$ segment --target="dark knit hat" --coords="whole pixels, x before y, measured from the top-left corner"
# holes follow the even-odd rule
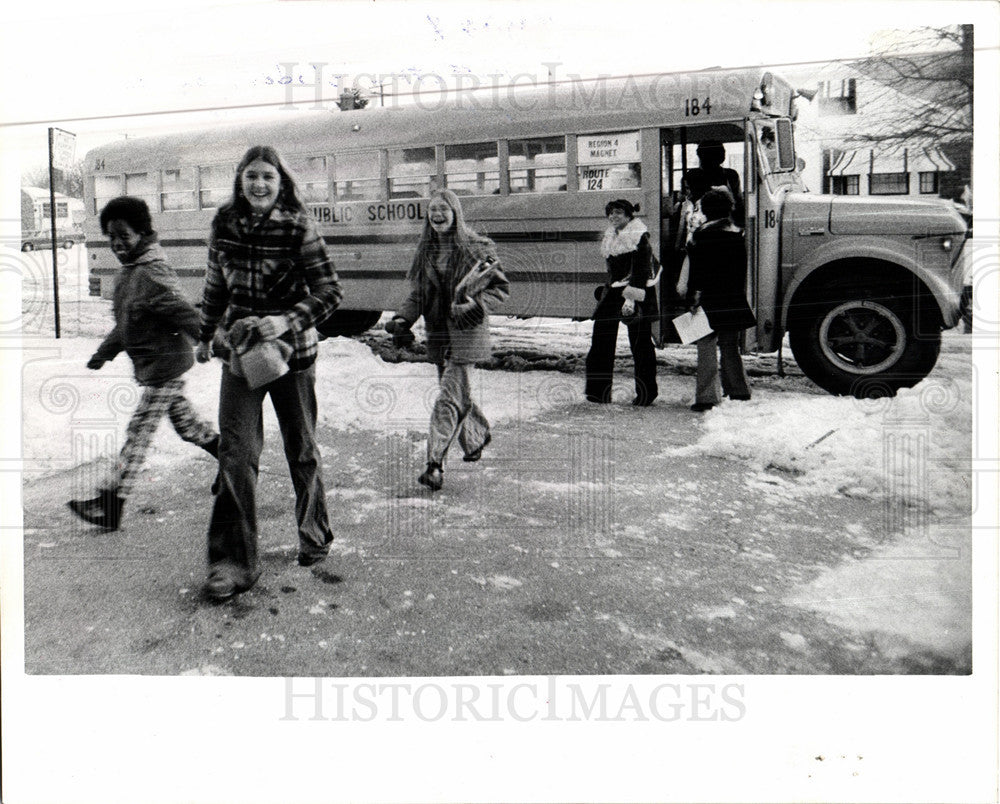
[[[620,209],[627,217],[632,218],[639,210],[639,204],[634,205],[626,199],[618,199],[608,202],[605,208],[605,216],[609,215],[613,209]]]

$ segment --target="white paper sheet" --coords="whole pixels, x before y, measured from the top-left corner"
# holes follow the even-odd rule
[[[682,343],[689,344],[713,332],[703,309],[699,308],[694,314],[687,312],[673,319],[674,324]]]

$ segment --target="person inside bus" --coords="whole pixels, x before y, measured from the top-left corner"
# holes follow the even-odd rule
[[[716,140],[706,140],[698,144],[696,151],[700,166],[688,170],[684,176],[690,187],[704,188],[699,194],[692,193],[693,201],[697,202],[709,187],[723,186],[728,188],[734,200],[733,223],[742,228],[744,224],[744,213],[740,177],[736,170],[723,167],[726,154],[723,144]]]
[[[183,393],[183,376],[194,364],[193,345],[199,334],[199,312],[181,294],[176,277],[157,238],[146,201],[124,195],[108,201],[99,215],[100,226],[122,268],[116,280],[113,301],[114,327],[86,364],[89,369],[97,370],[124,350],[132,360],[135,378],[144,391],[126,429],[126,438],[111,478],[101,486],[95,499],[69,501],[69,507],[79,518],[112,531],[120,526],[124,505],[144,461],[159,421],[166,415],[180,437],[218,458],[219,435],[211,425],[198,417]]]
[[[431,193],[426,218],[408,275],[409,293],[386,327],[397,344],[412,342],[411,328],[418,318],[424,317],[428,356],[437,368],[439,391],[431,413],[427,452],[427,466],[417,481],[435,492],[443,486],[443,468],[450,445],[457,439],[467,462],[477,462],[491,439],[489,422],[472,397],[470,382],[473,364],[491,357],[489,315],[509,296],[509,283],[501,269],[494,243],[471,229],[466,223],[459,198],[451,190],[441,189]]]
[[[713,332],[697,341],[696,398],[691,410],[702,413],[720,403],[723,393],[733,400],[745,401],[750,399],[750,390],[739,349],[739,337],[743,330],[755,325],[756,321],[745,296],[746,254],[743,234],[730,219],[734,206],[733,197],[727,188],[713,187],[701,198],[701,209],[707,220],[696,231],[688,247],[690,270],[688,289],[690,310],[703,309]]]
[[[220,483],[208,526],[209,575],[204,589],[209,598],[221,600],[252,588],[258,577],[256,487],[263,441],[262,405],[269,395],[278,421],[295,494],[299,565],[309,566],[325,559],[333,539],[328,519],[316,435],[317,408],[315,378],[318,337],[315,325],[330,315],[342,299],[338,277],[317,229],[283,160],[271,146],[253,146],[238,163],[231,200],[220,208],[212,221],[197,359],[203,363],[211,358],[213,336],[221,324],[230,349],[222,371],[219,408],[220,440]],[[266,345],[286,359],[287,372],[282,365],[263,385],[251,377],[249,356],[262,353]]]
[[[658,273],[654,271],[654,261],[647,226],[634,216],[639,207],[624,199],[608,202],[605,209],[608,225],[601,243],[601,252],[606,262],[607,282],[596,290],[598,303],[592,315],[594,322],[591,345],[585,362],[586,372],[585,399],[595,403],[607,403],[611,401],[613,374],[619,322],[626,323],[634,365],[635,406],[650,406],[658,395],[655,354],[650,327],[658,312],[655,291]]]

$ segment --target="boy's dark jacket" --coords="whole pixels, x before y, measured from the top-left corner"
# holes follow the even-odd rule
[[[95,357],[110,361],[123,349],[133,361],[135,378],[140,385],[158,385],[181,376],[193,366],[193,345],[199,334],[199,313],[179,292],[176,275],[166,261],[166,256],[154,235],[143,239],[130,261],[123,265],[115,286],[113,304],[115,327],[96,350]]]

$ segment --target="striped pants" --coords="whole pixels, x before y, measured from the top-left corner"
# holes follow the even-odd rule
[[[427,454],[429,462],[443,465],[448,449],[456,438],[466,455],[482,447],[490,431],[489,422],[472,398],[470,377],[473,365],[456,363],[449,360],[443,365],[438,365],[439,393],[432,410]]]
[[[183,394],[184,380],[180,378],[155,386],[145,386],[140,400],[126,430],[126,441],[119,455],[112,477],[104,484],[101,490],[114,491],[119,498],[127,497],[143,464],[157,426],[164,415],[168,416],[174,429],[183,440],[204,447],[218,435],[213,426],[199,418]]]

